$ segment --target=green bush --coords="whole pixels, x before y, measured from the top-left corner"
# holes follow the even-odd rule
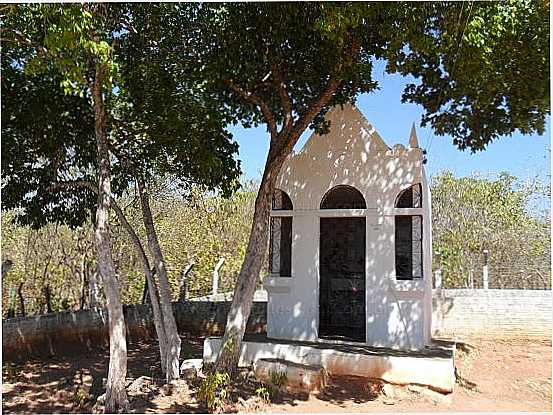
[[[229,397],[229,391],[228,387],[230,383],[230,377],[228,373],[217,372],[208,375],[201,385],[198,392],[198,400],[205,405],[209,412],[211,413],[220,411],[228,401]]]

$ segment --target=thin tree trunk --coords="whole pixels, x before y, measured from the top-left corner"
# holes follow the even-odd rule
[[[96,214],[96,221],[95,238],[99,273],[103,280],[109,319],[110,356],[105,403],[105,413],[127,412],[128,402],[125,386],[125,380],[127,372],[127,345],[123,309],[120,294],[120,286],[115,274],[115,266],[113,261],[109,225],[110,194],[111,190],[110,163],[107,138],[106,120],[107,116],[103,99],[103,82],[106,70],[105,66],[97,63],[92,89],[95,117],[95,131],[97,146],[98,184],[98,204]]]
[[[83,254],[80,267],[81,279],[80,301],[80,310],[84,310],[86,305],[86,289],[87,285],[86,260],[86,254]]]
[[[20,304],[20,315],[23,317],[27,316],[26,315],[25,306],[25,302],[24,297],[22,291],[24,282],[21,282],[18,287],[17,293],[18,291],[18,296]]]
[[[89,270],[89,309],[98,309],[100,301],[99,297],[98,274],[97,267],[95,267],[91,270]]]
[[[51,304],[51,293],[49,284],[48,284],[43,287],[43,293],[45,298],[46,312],[47,313],[51,313],[53,312]]]
[[[251,310],[255,289],[265,258],[268,241],[269,225],[269,216],[272,197],[274,190],[277,176],[287,155],[280,154],[277,158],[270,149],[262,179],[255,203],[254,217],[244,261],[238,277],[230,310],[228,316],[221,349],[215,365],[215,371],[225,372],[233,377],[236,373],[241,346],[247,323]]]
[[[146,280],[146,284],[148,291],[154,319],[154,324],[159,343],[161,364],[163,374],[166,375],[167,355],[168,342],[159,302],[157,290],[153,279],[155,268],[153,272],[140,240],[138,236],[126,218],[123,212],[115,201],[112,200],[112,207],[115,211],[121,224],[125,229],[129,235],[139,255],[143,268]]]
[[[144,304],[150,302],[149,292],[148,281],[147,283],[147,279],[145,276],[144,282],[144,286],[141,303]]]
[[[7,318],[14,318],[15,316],[15,301],[16,291],[13,285],[11,285],[9,289],[8,300],[8,307]]]
[[[179,286],[179,302],[185,302],[187,298],[187,293],[188,275],[191,271],[193,269],[194,263],[195,262],[191,262],[183,271],[181,279]]]
[[[148,241],[148,246],[154,260],[156,270],[159,280],[159,286],[163,320],[168,343],[166,359],[166,379],[168,383],[180,378],[179,363],[181,342],[173,312],[170,289],[167,274],[166,267],[155,229],[149,204],[149,196],[140,177],[136,176],[142,210],[142,214]]]

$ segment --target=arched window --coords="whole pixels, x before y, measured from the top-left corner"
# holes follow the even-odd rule
[[[322,199],[320,207],[322,209],[365,209],[366,205],[365,201],[361,193],[353,187],[345,185],[338,185],[329,190]]]
[[[275,189],[272,200],[272,210],[293,210],[293,205],[291,200],[287,193],[279,189]]]
[[[291,258],[292,236],[292,216],[276,216],[272,215],[270,225],[270,245],[269,260],[270,272],[272,276],[283,277],[291,277]],[[283,190],[276,189],[273,195],[272,206],[272,211],[287,210],[293,210],[293,206],[290,198]]]
[[[396,280],[408,280],[419,279],[423,277],[423,253],[422,246],[423,242],[422,238],[423,234],[422,219],[422,215],[404,215],[396,214],[395,219],[395,258]],[[415,184],[401,192],[396,199],[395,208],[422,208],[422,193],[420,184]]]
[[[395,204],[396,208],[422,208],[422,190],[420,184],[415,184],[404,190],[397,196]]]

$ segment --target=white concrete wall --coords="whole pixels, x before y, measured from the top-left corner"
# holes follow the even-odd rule
[[[516,290],[494,289],[486,290],[452,289],[450,290],[434,290],[433,324],[432,329],[434,336],[443,336],[459,338],[475,336],[491,337],[534,336],[542,338],[551,336],[552,314],[552,290]]]
[[[344,106],[343,110],[335,108],[326,116],[331,122],[331,133],[321,136],[313,135],[300,152],[289,157],[282,169],[276,186],[290,195],[294,208],[293,212],[272,212],[276,216],[287,214],[293,215],[292,278],[269,277],[264,284],[269,292],[268,307],[268,336],[279,339],[318,340],[319,262],[319,222],[321,217],[354,216],[366,217],[366,281],[367,343],[371,345],[411,349],[422,348],[430,338],[431,310],[431,267],[430,194],[422,166],[423,155],[421,149],[395,145],[391,150],[358,110],[352,106]],[[395,281],[394,216],[398,211],[393,207],[397,196],[402,190],[420,182],[423,187],[423,209],[402,209],[403,213],[423,215],[424,280]],[[367,209],[349,210],[319,210],[320,202],[327,191],[338,185],[350,185],[359,190],[365,198]]]

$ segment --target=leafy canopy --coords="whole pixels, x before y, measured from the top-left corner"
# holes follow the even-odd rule
[[[378,85],[372,78],[372,64],[379,59],[387,61],[386,72],[414,76],[415,81],[407,86],[402,97],[403,101],[420,104],[424,109],[422,124],[430,125],[438,135],[450,135],[459,149],[483,150],[490,141],[517,131],[526,134],[544,132],[545,118],[550,111],[549,80],[549,4],[539,0],[512,0],[501,2],[440,2],[302,3],[243,3],[202,5],[192,19],[192,28],[185,39],[195,51],[199,67],[226,111],[228,122],[241,122],[246,126],[270,122],[269,112],[281,126],[289,104],[296,121],[333,78],[339,79],[340,83],[331,99],[312,121],[311,127],[324,128],[322,115],[330,106],[354,100],[359,93],[377,91]],[[291,102],[286,104],[286,94]]]
[[[123,194],[129,187],[134,176],[139,174],[147,179],[172,174],[186,187],[194,182],[213,190],[219,188],[227,195],[237,187],[236,180],[240,173],[239,164],[233,158],[238,149],[215,108],[207,98],[193,91],[195,83],[187,78],[186,68],[174,69],[163,50],[155,46],[164,37],[159,26],[151,26],[151,30],[135,30],[152,17],[137,7],[135,12],[123,5],[99,5],[88,12],[88,5],[35,5],[11,7],[1,32],[9,40],[3,50],[2,69],[2,148],[6,157],[2,157],[4,209],[19,208],[19,220],[37,227],[52,221],[64,222],[77,227],[94,211],[96,196],[89,189],[77,186],[57,187],[58,183],[96,182],[96,157],[92,102],[90,96],[90,83],[97,65],[105,65],[108,70],[104,90],[108,113],[108,132],[111,149],[116,157],[112,159],[112,192],[114,196]],[[141,41],[150,44],[150,49],[141,48]],[[132,170],[127,162],[132,160]]]

